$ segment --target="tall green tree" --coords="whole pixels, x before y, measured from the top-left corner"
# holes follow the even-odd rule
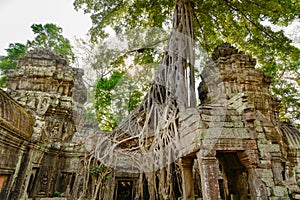
[[[75,56],[72,50],[72,47],[69,40],[62,35],[62,28],[52,23],[48,23],[44,25],[40,24],[32,24],[31,28],[36,37],[32,40],[28,40],[26,44],[16,43],[9,44],[9,46],[6,50],[7,54],[6,56],[0,56],[0,70],[1,74],[0,81],[0,87],[6,87],[7,82],[6,77],[7,72],[11,69],[16,68],[18,60],[24,56],[28,50],[38,47],[47,48],[53,51],[61,54],[67,57],[70,61],[74,61]]]
[[[294,21],[299,19],[300,2],[295,0],[285,0],[281,1],[275,0],[266,1],[238,0],[231,1],[227,0],[211,0],[203,1],[189,0],[192,4],[193,19],[185,18],[188,20],[193,20],[194,38],[209,54],[216,46],[224,42],[228,42],[238,47],[239,49],[251,54],[258,59],[259,65],[273,80],[272,87],[274,93],[283,103],[282,116],[290,111],[299,110],[299,90],[294,90],[290,81],[286,81],[290,75],[297,76],[300,63],[299,58],[300,50],[292,45],[292,41],[283,33],[285,31],[272,29],[272,25],[276,25],[284,28]],[[108,26],[113,28],[118,33],[125,33],[136,29],[137,32],[141,29],[149,27],[156,27],[163,28],[170,27],[172,11],[176,2],[188,0],[159,0],[155,1],[139,0],[128,1],[118,0],[113,1],[109,0],[98,1],[94,0],[75,0],[74,5],[76,9],[81,9],[91,16],[93,24],[90,30],[91,40],[95,42],[106,36],[105,31]],[[292,118],[300,119],[298,115],[293,114]]]
[[[145,93],[148,91],[153,73],[153,61],[155,66],[157,64],[153,60],[133,59],[134,58],[138,58],[136,50],[145,45],[145,43],[142,39],[137,37],[133,40],[129,40],[126,35],[115,37],[113,37],[108,40],[103,41],[96,45],[81,40],[77,40],[77,44],[75,50],[81,53],[82,62],[85,68],[86,80],[91,92],[90,99],[91,104],[89,104],[88,112],[95,115],[96,119],[98,120],[99,126],[102,130],[112,130],[134,109],[139,105],[143,98]],[[123,46],[111,47],[111,45],[118,45],[122,41],[128,45]],[[136,44],[129,44],[134,41]],[[116,43],[114,42],[120,40]],[[151,65],[146,64],[151,63]]]
[[[33,41],[27,41],[27,45],[29,48],[40,47],[47,48],[53,51],[61,54],[67,56],[70,61],[74,61],[75,57],[69,40],[62,35],[63,29],[55,24],[49,23],[48,23],[44,25],[40,24],[34,24],[30,27],[35,35],[36,35]]]

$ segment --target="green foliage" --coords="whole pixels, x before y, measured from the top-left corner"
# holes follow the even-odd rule
[[[18,60],[23,57],[24,57],[27,51],[34,48],[39,47],[47,48],[66,56],[69,60],[74,61],[75,58],[70,41],[62,36],[62,30],[63,29],[54,24],[48,23],[44,25],[40,24],[32,24],[31,28],[36,37],[31,41],[28,40],[26,44],[17,43],[13,43],[8,46],[10,47],[6,49],[7,56],[0,56],[0,69],[1,73],[0,82],[0,87],[6,87],[7,81],[6,75],[10,69],[15,69],[17,65]]]
[[[77,46],[81,51],[84,50],[85,59],[83,60],[85,68],[85,70],[89,77],[97,77],[97,80],[91,81],[91,85],[94,85],[92,92],[93,93],[91,101],[93,102],[93,106],[88,108],[90,117],[95,114],[100,126],[101,130],[111,130],[117,126],[127,115],[139,105],[150,85],[150,81],[152,81],[153,69],[158,64],[152,55],[154,48],[151,47],[158,41],[162,39],[153,32],[157,31],[152,29],[151,33],[148,31],[142,36],[138,34],[132,35],[119,35],[103,41],[97,45],[93,44],[89,44],[83,41],[78,41],[80,45]],[[141,50],[147,54],[136,52]],[[165,36],[165,34],[161,34],[161,36]]]
[[[300,50],[292,45],[292,41],[279,29],[271,29],[275,25],[285,27],[295,20],[299,19],[300,2],[293,0],[279,0],[263,1],[235,0],[231,1],[227,0],[209,0],[205,1],[194,1],[194,23],[195,39],[209,54],[218,45],[224,42],[228,42],[238,47],[239,49],[251,54],[258,59],[259,66],[267,74],[271,76],[273,81],[272,84],[273,93],[283,102],[283,109],[285,114],[291,110],[296,111],[300,109],[299,104],[299,91],[292,90],[295,88],[289,79],[290,74],[299,75],[299,60]],[[175,0],[159,0],[155,1],[137,0],[128,1],[118,0],[104,0],[100,1],[92,0],[74,0],[75,9],[82,9],[91,16],[93,24],[90,30],[91,41],[95,42],[106,36],[104,31],[107,26],[111,27],[118,33],[126,34],[129,30],[138,32],[148,27],[169,28]],[[137,60],[149,59],[149,50],[135,55]],[[292,82],[297,84],[298,89],[300,83],[293,79]],[[299,119],[299,116],[293,115],[293,119]],[[282,81],[282,77],[290,81],[286,82]],[[288,76],[282,76],[282,74],[288,74]]]
[[[94,104],[99,125],[102,130],[111,130],[115,128],[127,115],[139,105],[143,98],[145,93],[148,89],[149,84],[147,85],[141,84],[141,80],[138,80],[137,76],[131,76],[123,71],[116,70],[106,77],[100,77],[97,82],[95,89],[95,97]]]
[[[112,175],[107,175],[103,178],[107,179],[107,180],[112,178]]]
[[[147,1],[144,0],[140,1],[107,0],[102,1],[88,0],[75,0],[74,3],[75,9],[83,9],[85,14],[86,13],[90,14],[93,24],[92,28],[90,29],[90,33],[91,37],[94,42],[100,38],[106,36],[104,28],[108,26],[112,27],[116,32],[118,34],[123,33],[127,30],[132,30],[138,27],[142,28],[147,27],[161,27],[170,25],[170,18],[172,10],[174,5],[174,1],[165,0]]]
[[[32,24],[31,28],[33,32],[36,36],[33,41],[27,41],[27,44],[29,48],[40,47],[47,48],[53,51],[61,54],[67,56],[69,60],[74,61],[75,57],[73,51],[72,52],[72,47],[69,40],[62,35],[62,28],[56,25],[51,23],[48,23],[44,25],[40,24]]]
[[[300,111],[299,113],[300,104],[299,85],[300,87],[299,76],[300,78],[299,73],[295,73],[292,71],[287,72],[289,73],[283,73],[281,74],[281,78],[274,79],[272,87],[272,90],[277,99],[281,100],[281,104],[280,115],[282,121],[286,121],[290,119],[300,119]],[[299,122],[294,125],[297,125],[299,129],[300,127],[300,126]],[[279,77],[279,75],[276,76]]]
[[[133,111],[140,103],[144,95],[141,91],[135,90],[133,90],[129,96],[128,109],[129,112]]]
[[[24,56],[25,56],[27,48],[26,46],[20,43],[13,43],[15,44],[10,44],[8,49],[6,49],[7,55],[8,56],[2,56],[0,59],[0,68],[1,72],[0,83],[0,87],[6,87],[7,83],[7,77],[5,76],[8,72],[11,69],[15,69],[17,65],[18,60]]]
[[[97,175],[105,171],[107,168],[106,166],[102,164],[103,165],[97,166],[91,166],[89,170],[89,173],[95,175]]]
[[[110,130],[117,126],[117,116],[112,112],[112,97],[114,90],[122,77],[123,77],[124,73],[124,72],[117,71],[113,71],[112,75],[109,77],[100,77],[97,83],[95,90],[95,103],[94,103],[96,111],[97,118],[98,118],[100,123],[100,127],[104,130]]]
[[[53,196],[56,197],[61,197],[61,195],[62,197],[61,192],[57,191],[55,191]]]

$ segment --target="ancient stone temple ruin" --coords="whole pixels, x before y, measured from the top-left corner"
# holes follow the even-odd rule
[[[300,199],[300,166],[299,162],[300,132],[290,124],[279,122],[279,105],[269,92],[270,78],[255,68],[256,60],[250,56],[239,51],[228,44],[223,44],[215,49],[211,59],[204,68],[201,75],[202,80],[198,88],[200,103],[197,107],[186,108],[178,113],[178,122],[179,144],[174,147],[177,156],[175,162],[179,167],[179,174],[174,173],[170,177],[180,176],[173,186],[173,196],[164,199],[202,199],[207,200],[222,199],[226,200],[245,199]],[[95,146],[86,143],[88,138],[96,142],[105,135],[114,134],[101,132],[91,124],[84,121],[84,109],[82,105],[87,98],[82,80],[83,70],[69,67],[66,59],[50,51],[38,49],[28,53],[19,63],[18,68],[8,76],[9,84],[7,92],[0,90],[0,200],[21,199],[38,199],[55,196],[58,192],[67,199],[90,199],[97,187],[95,183],[101,174],[94,173],[96,168],[87,167],[85,163],[91,158],[89,152],[95,151]],[[143,199],[161,199],[155,188],[158,180],[152,178],[149,172],[141,170],[137,173],[123,172],[119,169],[111,169],[109,176],[98,189],[105,191],[94,199],[124,199],[128,200]],[[151,135],[147,139],[155,137]]]
[[[262,72],[255,69],[256,60],[227,44],[218,47],[213,53],[212,60],[208,62],[201,75],[203,80],[198,87],[201,103],[197,109],[192,108],[180,113],[180,129],[182,146],[180,152],[183,165],[183,180],[185,191],[185,199],[193,199],[194,194],[202,194],[202,199],[288,199],[295,196],[299,189],[299,162],[298,158],[299,144],[299,131],[289,124],[279,122],[278,115],[278,104],[269,93],[270,78],[265,76]],[[196,187],[192,184],[201,179],[201,187]]]
[[[73,106],[75,102],[87,97],[77,91],[80,98],[73,96],[75,80],[82,73],[80,70],[69,67],[66,59],[49,51],[42,49],[37,49],[28,53],[26,57],[20,60],[17,70],[11,72],[8,76],[9,83],[7,93],[1,90],[0,93],[0,136],[1,140],[0,145],[1,158],[0,167],[0,199],[19,199],[47,197],[52,196],[57,191],[66,191],[68,187],[75,188],[77,183],[75,180],[78,175],[80,160],[83,155],[83,149],[79,144],[72,142],[72,138],[75,132],[75,127],[73,113]],[[71,191],[74,193],[80,191]]]

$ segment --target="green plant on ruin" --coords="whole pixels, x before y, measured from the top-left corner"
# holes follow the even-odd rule
[[[57,191],[55,191],[53,195],[55,197],[61,197],[61,195],[62,197],[61,192]]]
[[[86,197],[90,198],[91,200],[102,199],[106,191],[106,186],[105,188],[106,181],[107,181],[112,178],[112,169],[95,159],[95,157],[90,153],[85,153],[85,155],[83,159],[82,158],[83,170],[83,186],[81,195],[79,199],[82,199]]]
[[[72,62],[75,60],[75,56],[73,52],[72,47],[69,40],[62,35],[62,28],[56,25],[51,23],[43,24],[32,24],[31,28],[35,36],[34,40],[27,40],[26,44],[18,43],[13,43],[9,44],[9,46],[6,50],[7,56],[0,56],[0,87],[7,87],[7,82],[6,75],[9,70],[16,68],[19,60],[26,55],[27,51],[28,51],[34,48],[46,48],[51,50],[57,53],[59,53],[65,56]]]
[[[19,43],[13,43],[15,44],[10,44],[8,49],[6,49],[7,55],[8,56],[1,56],[0,59],[0,68],[1,72],[0,81],[0,87],[6,87],[7,83],[7,79],[6,75],[10,69],[15,69],[19,60],[20,59],[25,56],[27,50],[27,46],[23,44]]]

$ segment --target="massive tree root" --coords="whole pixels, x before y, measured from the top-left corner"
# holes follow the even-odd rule
[[[179,170],[177,149],[180,139],[180,134],[178,131],[178,112],[188,107],[195,107],[194,80],[194,52],[193,47],[194,39],[192,14],[193,4],[190,0],[177,0],[174,12],[173,21],[173,29],[169,41],[167,49],[157,71],[150,90],[141,105],[136,109],[113,131],[103,138],[99,139],[95,151],[96,157],[102,162],[118,170],[133,172],[145,173],[149,189],[150,199],[175,199],[174,188],[176,185],[181,183]]]

